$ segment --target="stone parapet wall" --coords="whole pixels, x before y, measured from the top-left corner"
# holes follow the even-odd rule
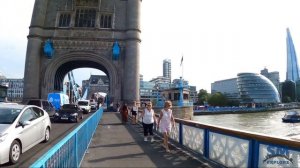
[[[186,119],[191,120],[193,116],[193,107],[191,106],[186,106],[182,107],[176,106],[174,106],[172,107],[173,115],[175,118]],[[159,115],[162,108],[160,107],[153,107],[153,108],[155,112],[155,113]]]

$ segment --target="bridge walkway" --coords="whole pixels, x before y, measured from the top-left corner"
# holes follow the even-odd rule
[[[211,168],[222,167],[222,166],[207,159],[200,155],[186,149],[182,149],[179,145],[175,145],[175,143],[171,143],[170,148],[170,153],[166,152],[162,145],[162,137],[155,133],[155,141],[151,143],[150,141],[144,143],[143,134],[143,130],[141,124],[133,125],[129,123],[125,124],[121,124],[121,118],[120,113],[114,112],[105,112],[98,126],[87,151],[81,163],[81,167],[91,168],[94,167],[119,167],[117,168],[126,167],[186,167],[198,167]]]

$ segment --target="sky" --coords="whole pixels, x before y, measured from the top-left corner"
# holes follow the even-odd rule
[[[188,80],[190,85],[196,86],[198,91],[204,89],[210,92],[212,82],[236,77],[238,73],[243,72],[259,73],[262,69],[267,68],[269,72],[278,71],[280,76],[280,81],[284,81],[286,77],[286,29],[289,28],[295,45],[296,53],[300,53],[300,12],[297,0],[175,0],[143,0],[141,6],[141,29],[140,72],[146,81],[158,76],[162,76],[162,65],[164,59],[171,59],[172,67],[172,79],[178,78],[182,75],[185,80]],[[29,30],[34,0],[10,0],[2,2],[0,13],[1,28],[0,35],[0,72],[4,74],[7,78],[23,78],[24,72],[27,43],[27,37]],[[92,69],[82,69],[73,71],[76,80],[80,81],[89,78],[90,74],[103,74],[102,72]],[[182,66],[180,66],[182,56],[183,60]]]

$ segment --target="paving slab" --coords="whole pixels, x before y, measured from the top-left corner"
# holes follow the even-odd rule
[[[116,112],[104,112],[101,120],[98,126],[87,151],[81,163],[80,167],[85,168],[114,167],[122,168],[123,167],[139,167],[137,168],[148,167],[198,167],[211,168],[222,167],[222,166],[205,158],[201,155],[193,153],[180,147],[180,145],[170,145],[170,152],[166,152],[162,145],[162,140],[160,135],[156,133],[154,142],[144,142],[142,126],[139,124],[133,125],[129,123],[122,125],[120,113]]]

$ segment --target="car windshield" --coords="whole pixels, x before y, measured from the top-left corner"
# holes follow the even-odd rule
[[[18,116],[20,114],[21,110],[22,109],[10,108],[0,108],[0,124],[12,124]]]
[[[84,105],[84,106],[88,105],[88,102],[84,101],[80,101],[79,100],[78,105]]]

